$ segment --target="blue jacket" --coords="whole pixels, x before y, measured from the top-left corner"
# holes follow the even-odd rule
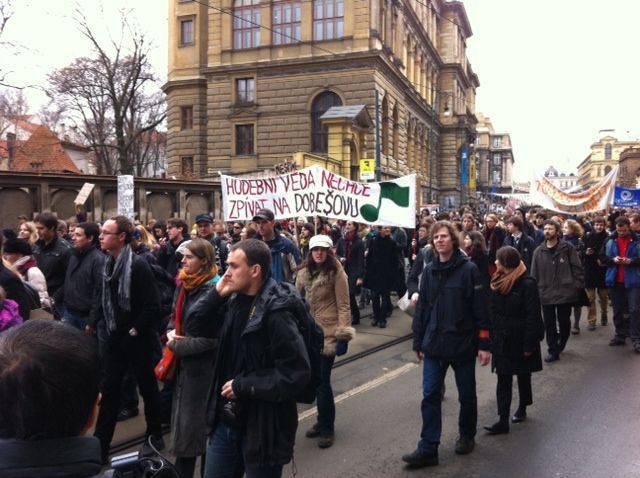
[[[635,288],[640,287],[640,239],[636,234],[631,233],[632,240],[626,252],[626,257],[631,259],[631,264],[625,266],[624,274],[625,284],[625,288]],[[614,233],[605,243],[603,250],[601,251],[599,259],[601,263],[607,267],[605,278],[606,287],[611,287],[615,285],[617,270],[618,265],[614,263],[614,259],[619,253],[617,242],[618,234]]]

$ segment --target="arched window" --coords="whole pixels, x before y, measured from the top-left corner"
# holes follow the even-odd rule
[[[398,160],[399,142],[399,122],[397,105],[394,105],[393,112],[392,111],[393,132],[391,152],[392,156],[396,159],[396,164]]]
[[[604,153],[605,151],[605,160],[611,160],[612,158],[612,145],[610,144],[605,144]]]
[[[381,116],[382,116],[380,128],[381,141],[382,153],[386,155],[390,155],[389,144],[389,119],[388,102],[386,94],[382,101],[381,110]]]
[[[341,106],[342,102],[339,96],[335,93],[331,91],[326,91],[319,94],[313,101],[311,108],[312,143],[312,151],[318,153],[322,153],[326,154],[328,150],[328,132],[326,127],[322,125],[320,118],[327,110],[333,106]]]
[[[604,170],[604,174],[605,176],[610,173],[610,172],[612,168],[611,166],[605,166]]]

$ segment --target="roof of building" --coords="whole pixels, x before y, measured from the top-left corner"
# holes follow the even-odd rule
[[[352,105],[348,106],[334,106],[328,109],[319,119],[348,119],[358,123],[361,126],[368,127],[372,127],[373,123],[365,105]]]
[[[15,156],[12,170],[21,171],[62,172],[81,173],[64,149],[60,140],[47,126],[41,125],[35,125],[36,127],[28,140],[24,141],[16,141]],[[8,158],[8,149],[6,140],[0,143],[0,157]]]

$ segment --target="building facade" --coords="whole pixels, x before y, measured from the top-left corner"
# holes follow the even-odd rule
[[[563,191],[568,192],[574,192],[579,185],[579,177],[573,173],[566,174],[558,172],[552,165],[544,172],[544,177],[548,179],[555,187]]]
[[[636,147],[640,147],[640,141],[633,138],[629,138],[619,139],[614,130],[602,130],[600,140],[591,145],[591,152],[578,166],[579,185],[585,188],[589,187],[596,183],[610,172],[613,168],[619,164],[621,153],[628,148]]]
[[[509,133],[496,132],[490,118],[478,113],[477,118],[475,150],[476,158],[477,182],[477,190],[484,193],[499,193],[504,194],[513,192],[513,170],[514,158],[513,149]]]
[[[331,107],[364,105],[379,131],[381,178],[389,178],[416,172],[422,201],[429,202],[446,197],[459,203],[468,193],[468,185],[461,180],[468,171],[468,146],[475,133],[475,90],[480,84],[466,57],[466,40],[473,34],[462,2],[437,0],[211,0],[208,7],[196,1],[169,0],[169,62],[168,81],[164,88],[168,101],[167,176],[212,178],[220,171],[235,175],[270,170],[279,164],[300,157],[300,152],[320,160],[327,158],[343,162],[341,170],[354,179],[358,179],[358,159],[374,159],[376,149],[376,126],[365,132],[359,124],[355,130],[347,124],[321,118]]]

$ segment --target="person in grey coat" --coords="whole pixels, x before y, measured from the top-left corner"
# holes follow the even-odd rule
[[[210,242],[200,237],[186,243],[182,260],[182,268],[179,274],[180,284],[177,290],[174,305],[174,319],[170,326],[175,327],[177,320],[181,321],[179,335],[174,327],[167,335],[167,347],[175,353],[178,359],[178,363],[174,386],[171,422],[171,440],[176,461],[175,465],[182,478],[189,478],[193,476],[197,457],[203,455],[206,449],[206,403],[215,368],[214,364],[218,341],[218,335],[221,324],[205,313],[202,300],[220,278],[215,263],[215,250]]]
[[[579,299],[578,290],[584,287],[584,268],[576,250],[571,244],[559,239],[560,228],[559,224],[551,219],[544,222],[544,231],[545,241],[534,251],[531,269],[531,276],[535,278],[538,284],[540,299],[542,306],[549,354],[544,361],[548,363],[558,360],[560,353],[564,350],[570,334],[571,325],[570,316],[572,307]]]

